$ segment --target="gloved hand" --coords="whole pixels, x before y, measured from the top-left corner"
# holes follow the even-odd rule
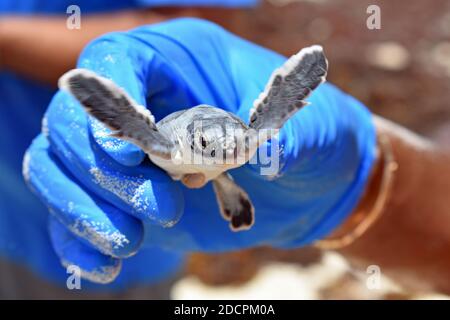
[[[260,165],[248,165],[230,171],[237,183],[247,191],[255,207],[256,222],[250,231],[233,233],[220,216],[211,184],[201,189],[188,189],[168,177],[164,172],[147,161],[142,151],[129,143],[108,136],[108,130],[86,115],[76,101],[66,93],[60,92],[55,96],[46,114],[48,148],[50,156],[38,155],[39,138],[30,148],[30,183],[63,224],[86,243],[108,256],[125,257],[136,251],[141,241],[147,246],[156,244],[173,249],[214,251],[234,249],[264,244],[285,247],[305,245],[328,234],[351,212],[361,195],[373,163],[375,147],[375,132],[370,113],[358,102],[329,84],[322,84],[308,100],[312,103],[289,120],[280,132],[278,139],[281,151],[280,166],[276,174],[269,177],[260,174]],[[89,44],[79,59],[78,67],[90,69],[111,79],[126,90],[139,104],[147,105],[157,120],[177,110],[205,103],[237,113],[244,121],[248,121],[249,109],[264,87],[272,71],[286,61],[284,57],[234,36],[212,23],[194,19],[181,19],[155,25],[142,27],[125,33],[110,33]],[[84,261],[89,267],[96,264],[109,265],[104,256],[97,253],[81,259],[77,256],[66,253],[72,262]]]

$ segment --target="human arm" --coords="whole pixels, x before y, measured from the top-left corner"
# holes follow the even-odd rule
[[[77,59],[82,49],[88,42],[104,33],[131,29],[141,25],[156,23],[173,18],[185,16],[209,18],[225,25],[236,9],[228,8],[196,7],[188,8],[166,7],[168,8],[132,9],[109,13],[82,14],[80,18],[81,29],[68,29],[66,23],[69,15],[38,15],[28,16],[10,15],[0,16],[0,68],[8,69],[30,78],[55,86],[59,77],[68,70],[75,67]]]
[[[449,272],[450,268],[450,232],[448,226],[450,222],[450,213],[448,209],[450,184],[450,155],[449,150],[413,133],[398,125],[378,117],[376,123],[379,134],[384,135],[389,139],[393,155],[397,168],[393,174],[393,183],[387,200],[378,219],[356,241],[338,250],[357,266],[365,270],[370,265],[378,265],[382,273],[387,275],[408,289],[419,291],[436,291],[446,293],[450,292]],[[365,194],[353,216],[362,209],[373,210],[373,200],[379,196],[379,185],[383,171],[378,164],[375,168]],[[354,223],[344,223],[331,238],[338,238],[354,230]],[[351,215],[346,221],[353,220]]]

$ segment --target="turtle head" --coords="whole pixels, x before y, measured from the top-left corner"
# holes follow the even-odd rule
[[[196,111],[187,127],[188,144],[193,154],[207,163],[223,164],[236,164],[240,155],[244,153],[243,144],[246,132],[248,128],[243,121],[234,115],[221,109],[203,105],[192,109]]]

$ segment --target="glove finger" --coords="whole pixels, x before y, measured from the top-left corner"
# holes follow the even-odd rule
[[[155,166],[146,164],[134,167],[124,166],[118,163],[104,152],[92,138],[88,131],[87,117],[77,102],[65,92],[58,92],[50,105],[46,118],[47,127],[43,131],[48,133],[51,149],[57,156],[70,173],[77,178],[82,185],[102,199],[112,204],[119,209],[140,219],[166,226],[176,223],[182,215],[184,203],[181,188],[163,171]]]
[[[49,218],[49,228],[50,238],[54,249],[61,262],[64,267],[75,266],[80,268],[81,277],[95,283],[105,284],[110,283],[119,275],[123,261],[119,259],[104,255],[98,251],[82,243],[67,230],[64,225],[59,222],[56,218],[50,215]]]
[[[48,207],[58,220],[62,222],[71,232],[93,247],[105,254],[117,257],[127,257],[134,254],[140,247],[143,236],[142,222],[97,198],[87,193],[48,150],[48,142],[43,135],[39,135],[33,142],[25,156],[24,165],[24,176],[28,183],[34,191]]]
[[[111,79],[120,87],[124,88],[127,93],[139,104],[145,106],[145,101],[146,91],[142,81],[142,75],[139,74],[140,69],[128,54],[128,51],[118,47],[113,41],[104,40],[102,41],[95,41],[84,50],[79,60],[78,67],[89,69],[104,77]],[[140,148],[129,142],[109,136],[110,130],[94,119],[89,119],[89,123],[91,131],[95,140],[102,149],[115,160],[121,164],[127,166],[135,166],[141,163],[145,159],[145,154]]]
[[[164,111],[165,115],[182,107],[193,105],[189,103],[190,97],[184,89],[183,81],[175,75],[171,67],[164,63],[154,49],[147,44],[144,44],[133,37],[126,34],[117,33],[102,37],[87,46],[80,57],[78,67],[89,69],[104,77],[111,79],[117,85],[122,88],[140,105],[147,106],[147,99],[151,100],[149,108],[152,112],[155,103],[160,104],[159,109]],[[101,149],[122,165],[129,166],[136,166],[144,160],[145,155],[140,148],[129,142],[110,136],[111,131],[96,120],[89,117],[90,130]],[[164,96],[163,100],[156,98],[152,100],[152,96],[157,96],[160,91],[166,91],[170,87],[171,97]],[[156,116],[162,116],[157,112]]]

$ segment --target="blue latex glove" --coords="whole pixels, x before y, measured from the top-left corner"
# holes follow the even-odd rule
[[[67,275],[66,270],[59,264],[59,258],[67,262],[74,260],[84,267],[86,271],[101,277],[105,280],[112,279],[122,266],[121,274],[111,286],[101,286],[103,290],[122,288],[136,284],[146,284],[159,281],[182,265],[183,255],[155,247],[149,247],[123,262],[101,255],[86,244],[89,240],[83,240],[85,244],[80,244],[79,238],[70,233],[64,228],[58,228],[54,216],[48,216],[48,210],[27,189],[22,178],[21,160],[32,139],[39,132],[42,115],[55,91],[53,87],[43,85],[13,72],[4,70],[0,67],[0,169],[1,173],[0,178],[0,259],[26,266],[36,274],[65,287]],[[47,196],[43,204],[53,207],[57,217],[66,225],[76,226],[77,232],[93,241],[103,241],[101,237],[116,238],[116,256],[128,255],[135,251],[141,236],[138,231],[130,232],[128,243],[124,242],[123,250],[119,247],[121,236],[107,225],[101,225],[101,216],[91,203],[79,202],[88,206],[81,208],[75,206],[75,212],[60,213],[65,208],[71,208],[71,204],[61,208]],[[235,7],[243,7],[255,5],[257,0],[125,0],[118,1],[101,0],[79,0],[75,3],[80,6],[83,14],[88,14],[111,11],[167,6],[217,5]],[[48,14],[66,16],[66,9],[74,2],[70,0],[0,0],[0,19],[5,15],[25,15]],[[28,171],[30,177],[60,172],[60,163],[52,160],[56,156],[50,153],[47,140],[41,137],[36,140],[25,161],[26,167],[42,162]],[[42,195],[47,187],[50,194],[64,191],[77,200],[80,195],[77,189],[59,179],[60,174],[55,174],[53,183],[39,183],[36,179],[38,193]],[[86,233],[87,226],[75,225],[76,215],[85,210],[91,212],[95,219],[88,219],[80,223],[93,223],[91,228],[98,228],[97,233],[91,231]],[[129,220],[126,216],[124,224],[114,221],[120,228],[141,230],[140,222]],[[152,257],[153,261],[151,266],[144,264]],[[88,287],[88,283],[82,283],[83,290]],[[98,234],[102,235],[96,240],[92,238]],[[108,248],[103,252],[110,252],[113,248]],[[121,219],[119,214],[112,219]],[[98,270],[108,271],[105,275]],[[54,246],[57,250],[59,257],[55,254]],[[15,281],[13,273],[10,281]],[[102,207],[101,201],[95,204]],[[50,224],[51,240],[48,230]],[[101,231],[109,230],[107,235]],[[96,202],[94,196],[91,201]]]
[[[171,179],[160,169],[144,161],[145,155],[135,146],[108,136],[108,131],[84,113],[78,103],[66,93],[60,92],[53,99],[46,114],[47,138],[37,138],[30,150],[30,184],[66,227],[83,239],[83,243],[105,254],[69,256],[72,262],[85,264],[90,268],[95,264],[110,265],[105,256],[125,257],[135,252],[143,239],[144,245],[159,245],[180,250],[220,251],[264,244],[286,247],[305,245],[330,233],[355,207],[366,183],[373,163],[375,147],[375,132],[371,116],[362,104],[329,84],[322,84],[308,100],[312,103],[297,113],[281,130],[278,141],[282,150],[279,173],[269,178],[260,174],[259,165],[246,165],[231,172],[236,181],[249,193],[255,207],[256,223],[250,231],[233,233],[222,219],[210,184],[199,190],[188,189]],[[248,120],[249,109],[264,87],[272,71],[286,61],[284,57],[234,36],[214,24],[196,19],[180,19],[156,25],[143,27],[128,32],[107,34],[87,46],[79,60],[78,67],[90,69],[111,79],[126,90],[139,104],[146,105],[158,119],[177,110],[205,103],[237,113],[244,121]],[[42,140],[50,142],[41,155],[36,151]]]
[[[80,267],[84,278],[93,282],[105,284],[114,280],[121,275],[113,285],[103,289],[125,289],[131,286],[155,283],[179,270],[183,263],[184,259],[183,255],[153,246],[149,246],[134,256],[142,240],[142,229],[141,222],[123,213],[93,196],[88,199],[77,183],[66,172],[60,162],[50,150],[48,141],[44,134],[40,134],[33,142],[24,159],[24,176],[31,186],[48,207],[51,214],[48,218],[48,229],[52,246],[60,260],[65,267],[72,264]],[[64,283],[68,275],[54,268],[50,273],[46,268],[39,271],[51,280]],[[81,287],[95,290],[101,288],[85,282]],[[123,264],[120,258],[127,257],[134,255]],[[150,266],[144,262],[154,259]],[[51,179],[42,180],[46,176],[51,176]]]

